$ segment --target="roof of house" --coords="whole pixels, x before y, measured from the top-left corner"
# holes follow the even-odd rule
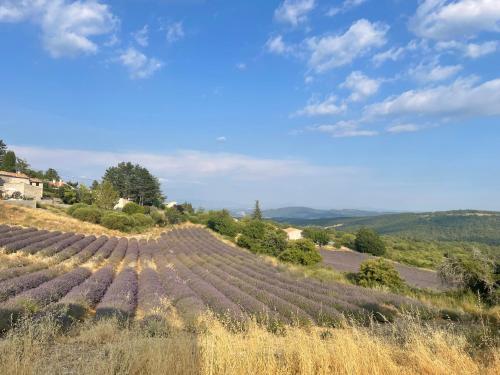
[[[30,178],[31,183],[32,182],[36,182],[43,183],[43,180],[36,178]]]
[[[0,169],[0,175],[5,176],[21,178],[29,179],[29,178],[26,174],[22,173],[13,172],[1,171]]]

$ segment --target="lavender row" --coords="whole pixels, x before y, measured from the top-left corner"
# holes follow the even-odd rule
[[[27,238],[13,242],[11,242],[4,246],[6,253],[12,253],[18,250],[29,246],[58,236],[62,232],[53,232],[39,231],[36,235],[28,236]]]
[[[52,268],[42,270],[32,273],[23,275],[1,282],[0,283],[0,302],[4,301],[10,297],[27,290],[34,288],[47,281],[48,281],[64,272],[64,268],[56,266]],[[65,260],[81,252],[86,251],[91,244],[96,240],[94,236],[90,236],[84,238],[65,249],[56,255],[58,261]]]
[[[54,232],[57,233],[61,233],[53,237],[51,237],[43,241],[39,241],[36,243],[30,245],[22,249],[22,252],[28,254],[33,254],[37,252],[42,249],[44,249],[57,243],[61,241],[66,240],[74,236],[74,233],[70,232],[71,233],[66,233]]]
[[[137,300],[137,294],[138,284],[136,270],[135,271],[139,249],[137,240],[130,240],[127,251],[123,260],[123,268],[109,287],[104,296],[96,308],[96,317],[100,318],[112,316],[122,319],[129,319],[134,316]]]
[[[158,271],[159,276],[166,293],[175,307],[178,313],[187,321],[192,320],[202,313],[207,309],[205,304],[201,298],[191,289],[186,280],[181,278],[174,267],[165,258],[163,252],[155,252],[155,253],[153,258]]]
[[[222,293],[209,283],[204,280],[194,273],[180,261],[174,257],[168,259],[173,265],[181,278],[185,280],[189,286],[214,312],[223,317],[227,317],[235,321],[241,320],[245,317],[243,311],[233,302]]]
[[[0,239],[0,247],[2,247],[12,242],[18,241],[21,240],[31,237],[39,235],[40,233],[44,234],[48,232],[46,231],[39,231],[34,228],[30,228],[26,229],[23,229],[17,232],[12,233],[10,234],[2,235]]]
[[[79,268],[55,278],[43,284],[36,288],[27,291],[18,295],[0,306],[0,331],[8,327],[8,325],[14,323],[23,314],[36,312],[49,304],[58,300],[71,290],[75,286],[80,284],[91,275],[91,271],[80,266]]]

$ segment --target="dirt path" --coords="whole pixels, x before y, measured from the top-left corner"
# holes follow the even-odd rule
[[[358,272],[361,264],[364,260],[376,257],[369,255],[348,250],[320,250],[325,265],[329,266],[338,271],[345,272]],[[427,270],[409,266],[398,263],[394,263],[395,267],[398,271],[400,275],[409,285],[421,288],[426,288],[440,290],[445,290],[446,286],[442,285],[436,272],[431,270]]]

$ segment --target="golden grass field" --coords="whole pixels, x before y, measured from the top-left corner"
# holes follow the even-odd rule
[[[38,323],[26,322],[0,340],[0,373],[5,374],[242,374],[445,374],[498,374],[500,370],[500,353],[494,350],[483,352],[475,357],[468,351],[465,337],[442,330],[426,328],[408,318],[403,324],[383,333],[378,332],[377,328],[362,328],[348,325],[344,328],[328,329],[313,327],[308,329],[288,327],[283,335],[275,335],[253,324],[241,332],[231,332],[213,318],[207,318],[195,326],[185,327],[175,325],[141,327],[137,325],[124,328],[111,320],[94,323],[90,322],[77,326],[65,334],[59,334],[51,321]]]

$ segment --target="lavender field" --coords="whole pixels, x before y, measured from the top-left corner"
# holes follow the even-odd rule
[[[282,271],[253,254],[226,244],[204,229],[195,227],[168,231],[156,240],[142,240],[87,236],[71,233],[41,231],[31,228],[0,226],[0,330],[7,330],[24,315],[57,311],[72,319],[98,318],[113,316],[124,319],[165,318],[171,313],[188,320],[210,310],[221,318],[239,322],[251,317],[259,321],[301,325],[316,324],[334,327],[345,315],[364,323],[370,318],[383,322],[394,320],[402,310],[424,308],[421,304],[405,297],[333,282],[325,283],[313,279],[296,277]]]

